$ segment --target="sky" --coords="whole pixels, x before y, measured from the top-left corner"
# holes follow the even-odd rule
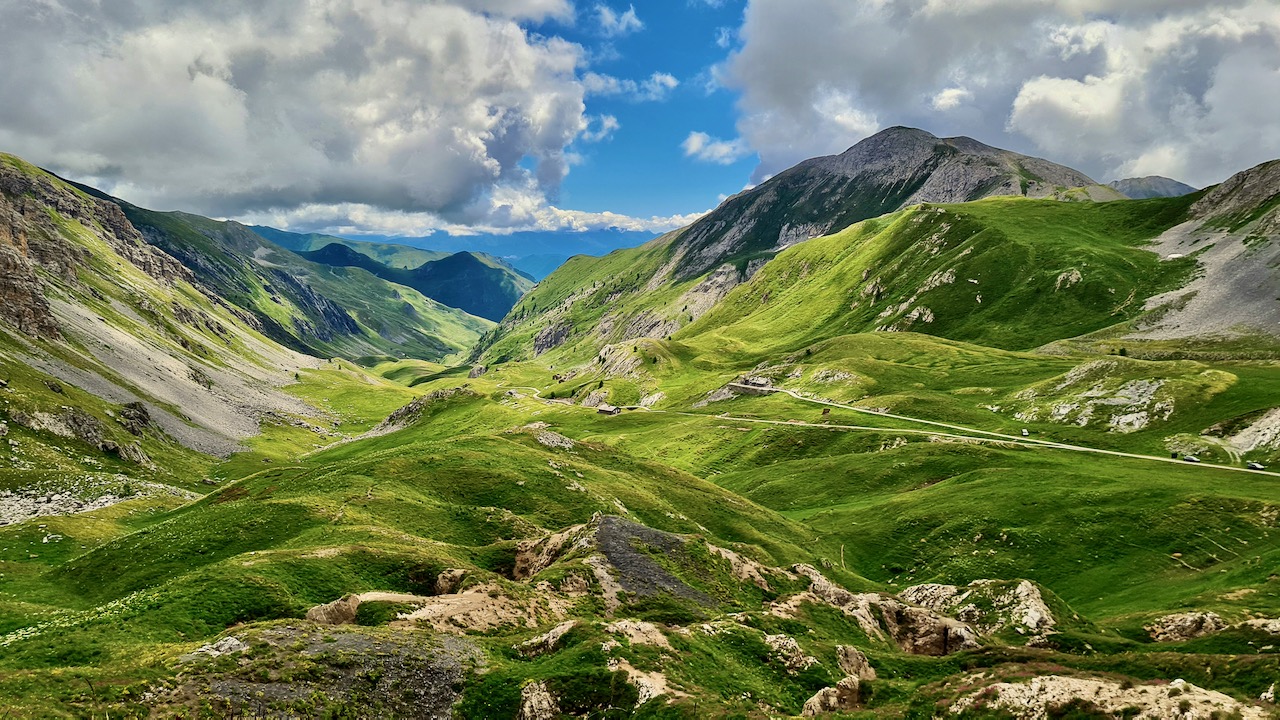
[[[1072,166],[1100,181],[1159,173],[1201,187],[1280,155],[1280,0],[547,0],[0,0],[0,149],[148,208],[182,210],[292,230],[393,236],[619,229],[661,232],[687,224],[722,200],[810,156],[838,153],[884,127],[908,124],[944,136],[963,135]]]

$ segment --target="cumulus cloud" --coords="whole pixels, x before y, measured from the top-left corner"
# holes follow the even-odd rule
[[[580,138],[585,142],[591,143],[604,141],[612,136],[622,126],[614,115],[600,115],[588,117],[588,128],[582,131]]]
[[[725,165],[731,164],[749,155],[751,151],[741,139],[725,140],[715,138],[706,133],[694,131],[690,133],[682,143],[681,147],[686,157],[690,157],[703,162]]]
[[[411,0],[238,3],[46,0],[0,3],[0,26],[16,29],[0,47],[0,101],[0,147],[148,207],[186,209],[222,217],[280,208],[349,204],[463,222],[481,219],[492,195],[507,185],[552,198],[573,159],[566,150],[582,132],[612,133],[601,120],[589,130],[579,72],[583,48],[556,38],[530,35],[519,22],[573,18],[568,0]]]
[[[643,80],[621,79],[605,74],[589,72],[583,76],[583,85],[588,95],[613,96],[622,96],[634,101],[661,101],[666,99],[675,88],[679,86],[679,80],[669,73],[655,72],[649,77]]]
[[[456,235],[485,234],[507,234],[528,230],[573,231],[612,229],[661,233],[686,226],[706,213],[699,213],[641,218],[610,212],[590,212],[559,208],[544,201],[540,196],[523,194],[506,190],[491,197],[495,211],[487,215],[488,222],[460,224],[449,222],[433,214],[387,210],[359,203],[317,204],[253,213],[241,219],[248,224],[264,225],[297,232],[317,232],[344,235],[367,234],[410,237],[421,237],[440,232]]]
[[[598,4],[595,8],[597,19],[601,33],[606,37],[615,37],[627,35],[643,29],[644,25],[637,15],[633,4],[625,11],[620,13],[603,4]]]
[[[1166,174],[1200,186],[1280,154],[1280,5],[1272,0],[1050,0],[878,0],[854,3],[843,0],[750,0],[738,36],[740,45],[714,74],[720,84],[739,93],[739,134],[761,157],[757,180],[809,156],[839,152],[887,124],[915,125],[942,135],[961,134],[1071,164],[1100,180],[1135,174]]]

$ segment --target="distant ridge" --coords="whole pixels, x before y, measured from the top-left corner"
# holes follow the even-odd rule
[[[1196,188],[1175,180],[1161,176],[1145,176],[1147,177],[1131,178],[1112,181],[1107,185],[1132,199],[1147,199],[1165,197],[1177,197],[1195,192]]]

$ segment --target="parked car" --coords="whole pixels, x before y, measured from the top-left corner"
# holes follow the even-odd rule
[[[1247,468],[1251,470],[1265,470],[1265,466],[1259,463],[1255,462],[1248,462],[1246,465]]]
[[[1183,461],[1194,463],[1200,463],[1201,461],[1199,458],[1193,455],[1187,455],[1183,457]]]

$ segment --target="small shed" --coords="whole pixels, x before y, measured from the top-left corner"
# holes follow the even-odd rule
[[[619,415],[622,410],[618,407],[602,403],[597,408],[597,413],[604,415]]]

